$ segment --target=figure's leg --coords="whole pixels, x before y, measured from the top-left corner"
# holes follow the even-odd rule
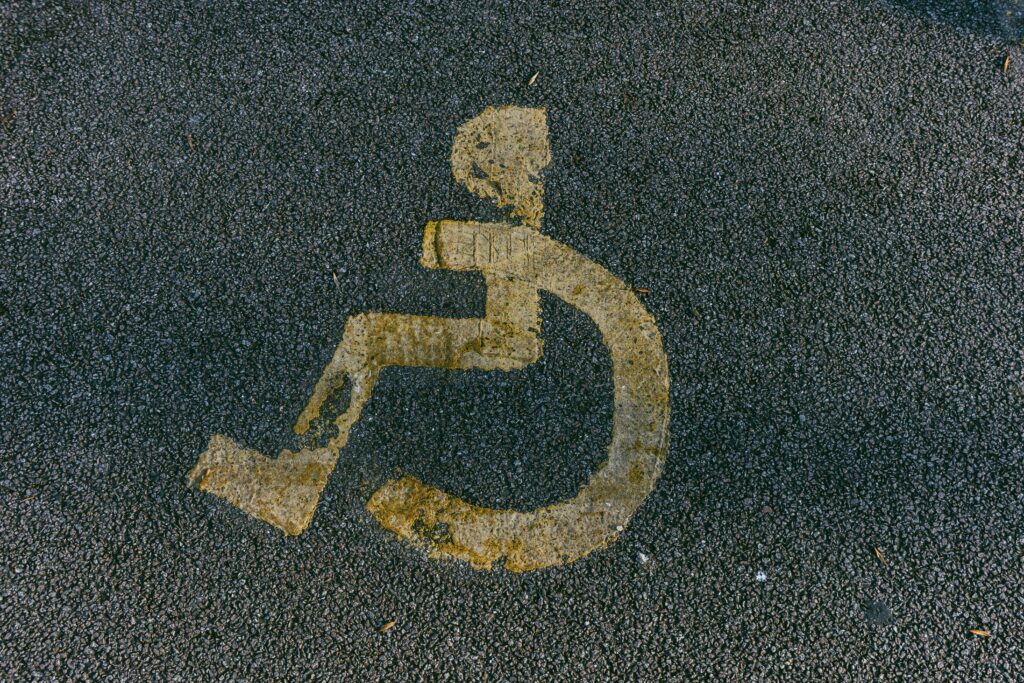
[[[426,316],[370,313],[354,316],[347,321],[342,339],[294,427],[297,434],[304,434],[328,397],[342,387],[347,376],[354,383],[348,409],[338,419],[339,434],[330,442],[340,448],[347,440],[347,431],[356,420],[369,396],[381,368],[392,365],[457,369],[507,370],[524,367],[537,360],[541,352],[541,342],[537,335],[539,312],[537,289],[511,279],[488,276],[487,318],[483,319],[454,319]]]
[[[339,433],[331,442],[341,448],[347,439],[347,432],[368,400],[381,368],[388,366],[515,371],[536,362],[542,352],[540,294],[536,286],[493,272],[484,272],[487,294],[484,318],[450,318],[392,313],[366,313],[350,317],[337,349],[295,424],[295,433],[304,434],[328,397],[343,386],[346,376],[360,384],[353,386],[348,408],[338,420]],[[430,268],[451,268],[439,258],[439,230],[446,221],[428,224],[424,232],[424,253],[421,263]],[[511,253],[513,244],[501,245],[487,230],[479,244],[476,237],[461,247],[474,253],[500,254],[503,247]]]
[[[318,415],[323,404],[331,395],[342,387],[347,377],[353,384],[348,410],[338,418],[339,434],[331,441],[340,448],[347,439],[347,430],[355,421],[369,396],[381,368],[392,365],[462,369],[493,369],[508,364],[501,353],[485,353],[494,350],[494,341],[498,331],[488,321],[480,319],[449,319],[437,317],[370,313],[354,316],[348,320],[342,339],[294,427],[296,433],[303,434]]]
[[[379,368],[367,368],[350,375],[351,392],[348,406],[344,412],[336,418],[335,423],[337,430],[336,434],[328,443],[328,448],[336,454],[347,444],[348,436],[352,427],[359,418],[363,407],[370,398],[379,373]]]
[[[369,347],[370,318],[372,314],[362,314],[348,318],[345,326],[342,338],[336,349],[334,354],[317,383],[312,394],[294,426],[295,433],[302,435],[307,431],[310,423],[319,416],[320,409],[328,397],[343,386],[346,375],[354,375],[358,370],[370,367],[371,356],[367,354]]]
[[[318,417],[321,406],[332,393],[343,386],[345,375],[343,360],[339,358],[345,338],[338,347],[333,358],[318,381],[304,409],[297,419],[293,429],[296,434],[302,435],[307,432],[311,421]]]

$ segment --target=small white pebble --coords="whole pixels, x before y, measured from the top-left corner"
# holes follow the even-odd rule
[[[767,581],[767,573],[764,571],[758,571],[755,576],[756,582],[763,583]]]
[[[638,552],[638,558],[641,564],[644,564],[648,562],[649,558],[650,557],[642,552]]]
[[[617,532],[622,532],[623,530],[623,526],[619,525],[615,527]]]

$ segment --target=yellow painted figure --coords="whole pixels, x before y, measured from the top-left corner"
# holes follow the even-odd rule
[[[360,314],[347,320],[343,337],[294,428],[303,435],[327,399],[349,382],[350,405],[335,421],[337,432],[324,448],[283,451],[276,460],[240,447],[227,437],[216,434],[190,474],[190,481],[289,534],[300,534],[310,523],[321,493],[382,369],[391,365],[508,371],[525,367],[541,357],[539,290],[548,291],[583,311],[596,322],[612,358],[615,404],[613,432],[608,459],[573,498],[534,511],[496,510],[472,505],[408,476],[389,482],[374,493],[366,507],[381,525],[437,557],[456,557],[483,569],[502,559],[507,570],[522,571],[570,562],[614,541],[651,490],[663,467],[668,445],[668,368],[656,323],[628,286],[569,247],[539,234],[543,213],[542,171],[551,161],[545,110],[504,106],[490,108],[458,129],[450,161],[456,180],[478,195],[495,200],[518,223],[429,222],[425,229],[420,263],[427,268],[482,272],[488,289],[484,318],[455,318],[377,313]]]

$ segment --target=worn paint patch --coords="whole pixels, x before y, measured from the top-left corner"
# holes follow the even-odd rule
[[[371,496],[366,508],[384,528],[426,549],[431,556],[458,558],[478,568],[489,568],[501,560],[509,571],[523,571],[570,562],[614,541],[652,489],[662,469],[668,446],[668,368],[660,336],[653,319],[626,284],[570,248],[539,233],[543,210],[543,186],[539,174],[550,161],[545,110],[505,107],[488,109],[459,129],[453,146],[452,169],[457,180],[482,197],[493,199],[523,224],[434,221],[425,227],[420,263],[427,268],[482,272],[488,289],[484,318],[456,319],[398,314],[368,313],[349,318],[339,345],[294,428],[304,434],[326,400],[348,380],[352,389],[348,407],[335,421],[337,432],[324,448],[284,452],[275,460],[238,446],[227,437],[216,435],[190,475],[191,482],[290,534],[300,533],[309,524],[321,492],[383,367],[396,365],[456,369],[511,370],[527,366],[541,357],[539,290],[550,292],[589,315],[597,324],[611,356],[615,399],[613,434],[607,460],[573,498],[533,511],[497,510],[473,505],[408,476],[388,482]]]

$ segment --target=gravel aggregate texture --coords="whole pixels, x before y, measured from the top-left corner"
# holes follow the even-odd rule
[[[1019,679],[1024,663],[1024,69],[1022,2],[741,1],[300,3],[230,2],[49,3],[12,0],[0,9],[0,680],[647,680],[994,681]],[[671,442],[663,476],[616,544],[567,566],[520,574],[428,559],[381,529],[364,509],[368,496],[399,470],[480,505],[530,509],[572,496],[607,454],[613,406],[609,356],[592,321],[551,296],[542,296],[544,357],[514,373],[386,368],[305,533],[293,539],[186,485],[186,476],[214,432],[270,454],[297,445],[291,428],[351,316],[368,310],[479,317],[485,294],[480,274],[425,271],[417,262],[427,220],[500,220],[501,212],[454,183],[448,158],[456,128],[491,105],[546,107],[553,163],[546,169],[544,231],[635,287],[659,326],[671,370]]]

